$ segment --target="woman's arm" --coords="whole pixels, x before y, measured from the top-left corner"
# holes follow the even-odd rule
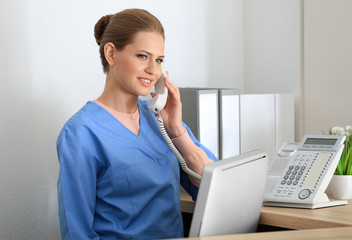
[[[203,171],[203,169],[205,165],[213,162],[204,151],[203,149],[198,146],[196,146],[194,142],[192,140],[187,131],[185,131],[185,133],[180,136],[176,138],[173,138],[172,140],[174,144],[181,154],[185,160],[187,164],[188,167],[195,172],[200,175],[202,175]],[[200,183],[200,181],[192,177],[190,177],[191,182],[196,186],[199,187]]]
[[[169,75],[167,71],[167,75],[165,78],[165,85],[168,89],[168,99],[166,104],[164,108],[160,113],[162,118],[164,122],[165,128],[171,138],[185,160],[189,168],[200,175],[202,174],[204,166],[212,162],[203,149],[195,145],[182,122],[182,104],[181,102],[179,88],[169,80]],[[190,177],[190,179],[194,185],[199,186],[200,182],[194,178]]]
[[[57,182],[60,228],[62,239],[99,239],[99,236],[93,231],[93,225],[95,209],[97,167],[96,162],[88,147],[85,146],[82,139],[78,139],[65,131],[62,131],[57,142],[57,149],[60,166],[59,178]]]
[[[176,147],[180,148],[185,159],[188,159],[187,150],[188,146],[194,147],[192,146],[194,145],[202,150],[206,155],[209,161],[217,161],[217,160],[213,153],[199,142],[195,137],[189,127],[184,123],[183,124],[187,131],[186,136],[190,138],[193,144],[187,144],[188,140],[186,142],[182,142],[181,145],[186,145],[186,147],[180,146],[179,145],[179,140],[183,140],[181,138],[177,139],[174,139],[173,142],[174,142]],[[190,177],[186,175],[186,174],[181,168],[181,184],[186,191],[191,195],[193,200],[196,201],[198,190],[199,185],[197,180]],[[195,181],[196,185],[192,183]]]

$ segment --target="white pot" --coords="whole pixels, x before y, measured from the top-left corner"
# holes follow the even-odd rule
[[[327,193],[332,195],[335,199],[352,199],[352,175],[333,175],[333,176],[327,190]]]

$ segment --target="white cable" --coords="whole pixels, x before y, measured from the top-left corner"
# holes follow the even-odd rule
[[[170,138],[167,133],[164,126],[163,121],[159,113],[157,113],[157,117],[156,117],[159,127],[161,133],[168,145],[172,151],[174,153],[180,164],[182,169],[189,175],[192,177],[193,177],[200,181],[201,180],[201,176],[190,169],[188,167],[184,159],[178,150],[175,146]]]

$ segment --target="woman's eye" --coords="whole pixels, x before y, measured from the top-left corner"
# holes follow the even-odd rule
[[[145,55],[139,54],[141,55],[138,55],[136,56],[142,59],[147,59],[147,56]]]
[[[162,59],[157,59],[156,62],[160,64],[163,63],[164,60]]]

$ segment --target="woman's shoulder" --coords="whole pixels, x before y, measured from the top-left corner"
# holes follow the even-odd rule
[[[62,128],[61,132],[76,132],[81,131],[88,128],[93,124],[94,124],[95,120],[93,120],[97,117],[97,113],[102,110],[100,110],[97,104],[96,104],[92,102],[87,102],[84,106],[77,111],[73,116],[69,118]]]

